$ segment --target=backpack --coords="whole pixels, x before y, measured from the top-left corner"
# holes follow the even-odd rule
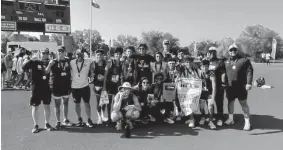
[[[257,87],[261,87],[261,86],[265,85],[265,81],[264,77],[259,77],[256,81],[255,83]]]

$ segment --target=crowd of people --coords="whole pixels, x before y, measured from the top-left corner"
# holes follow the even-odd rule
[[[38,106],[43,102],[44,106],[45,128],[48,130],[60,130],[62,126],[87,126],[91,128],[95,126],[91,118],[91,91],[95,92],[97,103],[96,107],[98,118],[97,124],[104,124],[108,126],[114,124],[117,130],[122,130],[121,120],[125,119],[132,129],[136,123],[146,124],[151,123],[165,122],[171,124],[182,119],[188,120],[185,123],[192,128],[196,126],[196,120],[194,112],[188,116],[183,114],[177,95],[175,101],[165,101],[163,95],[163,83],[175,83],[181,78],[194,78],[202,80],[202,91],[200,99],[200,107],[201,117],[197,124],[204,125],[207,120],[209,128],[214,129],[224,124],[231,125],[235,122],[233,117],[234,109],[234,103],[237,98],[241,105],[243,112],[245,121],[244,130],[251,130],[249,107],[247,102],[248,92],[252,88],[253,73],[253,68],[250,61],[239,54],[237,45],[234,44],[229,47],[229,58],[223,60],[217,59],[217,51],[215,47],[210,47],[206,57],[202,59],[200,63],[195,63],[193,58],[189,56],[185,56],[183,50],[173,51],[170,48],[170,40],[163,40],[163,50],[156,52],[154,56],[147,54],[148,48],[147,44],[141,44],[136,48],[132,46],[115,48],[113,56],[107,56],[102,49],[95,50],[95,59],[86,58],[84,54],[80,49],[76,51],[74,57],[67,57],[65,47],[59,46],[56,58],[50,59],[50,53],[48,49],[41,51],[40,57],[31,57],[23,61],[19,70],[18,75],[26,73],[30,80],[31,95],[30,104],[32,108],[32,116],[34,123],[33,133],[39,132]],[[68,117],[68,101],[71,93],[75,104],[75,111],[78,119],[76,123],[72,123]],[[56,123],[54,129],[50,124],[50,106],[52,95],[54,100]],[[228,103],[228,119],[224,120],[223,106],[224,98],[224,92],[226,92]],[[81,100],[83,100],[87,120],[84,124],[81,114]],[[103,104],[101,97],[106,91],[108,95],[108,102]],[[60,106],[63,101],[63,119],[61,124],[60,113],[61,113]],[[6,70],[11,69],[13,74],[14,68],[14,64],[10,63]],[[206,119],[204,107],[208,107],[208,119]]]

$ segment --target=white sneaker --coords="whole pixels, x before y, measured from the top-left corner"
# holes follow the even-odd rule
[[[109,119],[103,116],[101,117],[103,118],[101,118],[103,122],[107,122],[108,120]]]
[[[122,123],[119,121],[118,121],[115,127],[117,131],[118,129],[118,131],[122,130]]]
[[[176,119],[176,121],[181,121],[181,116],[178,116]]]
[[[102,124],[102,119],[100,118],[98,118],[97,123],[98,125]]]
[[[223,126],[223,121],[222,120],[218,120],[217,122],[217,126]]]
[[[190,120],[189,125],[187,125],[191,128],[194,128],[195,126],[195,120]]]
[[[204,117],[201,117],[200,121],[199,122],[200,125],[204,125],[206,120]]]
[[[225,124],[230,125],[234,124],[234,120],[229,118],[225,121]]]
[[[152,122],[156,122],[156,118],[151,115],[149,115],[149,120]]]
[[[208,124],[208,125],[210,128],[211,129],[216,129],[216,126],[215,125],[211,120]]]
[[[251,129],[251,124],[249,123],[245,123],[243,130],[246,131],[250,131]]]
[[[174,124],[175,123],[172,119],[168,118],[167,118],[163,121],[169,123],[170,124]]]

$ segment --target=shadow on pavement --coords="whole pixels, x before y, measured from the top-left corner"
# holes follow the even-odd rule
[[[279,119],[269,115],[251,115],[251,118],[252,130],[258,130],[256,129],[263,130],[273,130],[275,131],[271,131],[259,133],[253,133],[250,135],[256,135],[269,134],[273,134],[283,132],[283,119]],[[239,130],[243,130],[244,124],[244,118],[242,114],[237,114],[235,115],[234,116],[235,124],[230,126],[225,125],[222,127],[220,128],[219,126],[218,130],[232,129]]]
[[[197,136],[200,129],[193,129],[189,128],[185,123],[184,125],[184,120],[171,125],[169,124],[160,124],[140,125],[136,125],[132,132],[132,139],[152,139],[156,137],[165,136],[179,136],[188,135]],[[268,130],[270,131],[259,133],[253,133],[249,135],[275,134],[283,132],[283,119],[279,119],[269,115],[251,115],[252,130],[258,129],[260,130]],[[70,132],[79,133],[119,133],[123,134],[122,130],[117,132],[114,126],[108,127],[100,125],[94,128],[80,127],[67,127],[61,130]],[[217,130],[224,130],[228,129],[243,130],[244,123],[244,119],[242,114],[237,114],[233,116],[236,124],[229,126],[224,125],[223,127],[218,127]],[[205,125],[200,128],[207,130],[211,130]],[[199,117],[198,115],[195,117],[198,123]]]

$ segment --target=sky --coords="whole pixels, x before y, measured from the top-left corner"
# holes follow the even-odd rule
[[[97,3],[100,5],[101,9],[92,8],[92,28],[100,32],[102,38],[107,41],[111,38],[115,38],[120,34],[125,34],[135,36],[140,38],[142,31],[148,31],[155,30],[164,32],[168,32],[180,39],[180,46],[187,46],[193,41],[198,41],[206,39],[218,40],[227,37],[237,38],[246,26],[260,24],[268,28],[277,32],[282,38],[283,32],[283,21],[282,17],[283,11],[283,0],[266,0],[261,2],[254,0],[97,0]],[[72,30],[90,29],[90,8],[91,0],[71,0],[71,26]]]

